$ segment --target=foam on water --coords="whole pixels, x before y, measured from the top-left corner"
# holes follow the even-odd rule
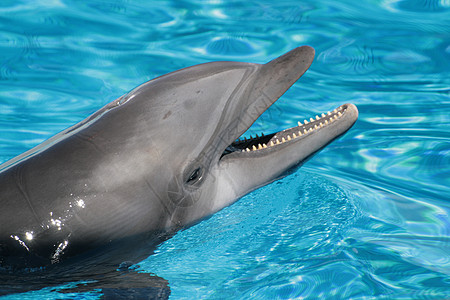
[[[450,297],[450,18],[449,0],[279,1],[91,1],[15,1],[0,2],[0,162],[12,158],[78,121],[144,81],[186,66],[216,60],[233,60],[264,63],[299,45],[307,44],[315,47],[317,56],[309,71],[249,129],[248,134],[280,130],[347,102],[356,103],[360,112],[360,119],[343,138],[334,142],[292,175],[254,192],[199,224],[182,231],[160,246],[157,253],[140,263],[140,271],[154,273],[169,281],[173,299],[298,299],[307,298],[400,299],[423,298],[438,299]],[[9,299],[83,297],[96,299],[99,293],[60,294],[53,288],[5,297]]]

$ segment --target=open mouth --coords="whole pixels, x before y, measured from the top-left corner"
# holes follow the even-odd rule
[[[240,153],[254,153],[258,152],[269,151],[276,147],[296,141],[303,138],[331,125],[342,117],[347,111],[348,105],[344,104],[330,112],[324,113],[308,120],[304,119],[303,124],[300,120],[297,126],[274,133],[257,135],[254,137],[250,136],[250,138],[244,137],[239,138],[225,149],[221,157],[237,152]]]

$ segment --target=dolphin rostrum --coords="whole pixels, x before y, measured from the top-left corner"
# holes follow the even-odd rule
[[[265,64],[234,62],[215,62],[198,65],[170,73],[147,82],[107,105],[86,119],[21,155],[0,166],[0,268],[31,267],[54,264],[94,248],[142,234],[175,230],[195,222],[229,205],[247,193],[275,180],[301,164],[329,143],[347,131],[357,119],[358,111],[354,105],[346,104],[289,129],[248,139],[238,139],[269,106],[273,104],[308,68],[313,61],[314,49],[303,45]]]

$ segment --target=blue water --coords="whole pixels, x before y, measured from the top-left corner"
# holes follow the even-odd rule
[[[359,120],[345,136],[330,145],[292,175],[256,191],[197,225],[180,232],[160,246],[156,253],[140,263],[138,269],[168,279],[173,299],[450,299],[450,0],[234,1],[134,1],[2,0],[0,4],[0,163],[10,159],[84,118],[104,105],[149,79],[191,65],[218,60],[232,60],[263,63],[305,43],[316,48],[316,58],[308,72],[252,126],[248,134],[276,131],[295,125],[297,121],[327,111],[347,101],[356,104],[360,112]],[[100,293],[61,294],[52,287],[43,290],[5,297],[9,299],[99,298]]]

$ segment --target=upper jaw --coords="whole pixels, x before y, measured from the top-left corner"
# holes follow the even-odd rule
[[[225,139],[220,139],[226,143],[220,145],[226,154],[226,148],[231,144],[251,126],[257,119],[262,114],[286,92],[307,70],[312,63],[315,53],[314,48],[307,46],[303,46],[294,49],[283,55],[263,65],[254,64],[254,70],[251,74],[240,87],[234,98],[235,105],[234,109],[227,112],[235,116],[223,129],[227,133],[221,135],[228,137]]]

